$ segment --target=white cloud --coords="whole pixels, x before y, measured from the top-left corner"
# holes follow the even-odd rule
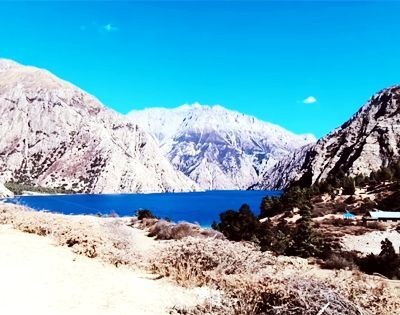
[[[107,31],[105,32],[110,32],[117,31],[118,29],[118,28],[110,23],[107,24],[102,26],[102,30]]]
[[[317,99],[313,96],[309,96],[302,101],[305,104],[312,104],[317,102]]]

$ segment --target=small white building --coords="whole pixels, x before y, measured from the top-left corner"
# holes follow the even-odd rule
[[[362,218],[365,220],[384,221],[400,221],[400,212],[383,211],[375,209],[373,211],[369,211],[369,216]]]

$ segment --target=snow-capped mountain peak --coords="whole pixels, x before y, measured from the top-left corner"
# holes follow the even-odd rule
[[[19,65],[18,63],[12,60],[8,59],[0,58],[0,71],[6,70],[14,67],[18,67]]]
[[[206,189],[244,189],[259,181],[258,174],[273,165],[284,156],[302,146],[317,141],[313,135],[297,135],[288,131],[281,127],[235,111],[229,110],[220,105],[202,105],[195,103],[193,104],[185,104],[176,108],[168,109],[159,107],[133,111],[127,116],[154,136],[167,156],[177,169],[182,171]]]

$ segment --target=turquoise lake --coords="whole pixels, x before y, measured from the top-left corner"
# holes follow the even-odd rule
[[[120,216],[133,216],[138,209],[149,209],[156,215],[162,218],[168,218],[175,222],[184,221],[197,223],[203,226],[210,226],[213,221],[219,219],[219,214],[227,209],[237,210],[242,204],[247,203],[255,214],[258,215],[261,202],[264,196],[279,196],[282,191],[208,191],[204,192],[174,193],[132,194],[88,194],[41,196],[19,196],[5,201],[27,206],[37,210],[46,210],[66,214],[97,214],[108,215],[112,213],[116,213]]]

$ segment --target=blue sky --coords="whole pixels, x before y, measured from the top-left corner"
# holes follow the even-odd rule
[[[26,2],[22,3],[0,2],[0,56],[47,69],[98,97],[103,103],[122,113],[135,109],[153,106],[175,107],[184,103],[220,104],[277,124],[298,133],[310,132],[322,136],[348,119],[374,93],[383,88],[400,82],[400,2],[395,2],[303,1],[287,2],[278,1],[262,2],[195,2],[191,1],[169,2],[90,2]]]

